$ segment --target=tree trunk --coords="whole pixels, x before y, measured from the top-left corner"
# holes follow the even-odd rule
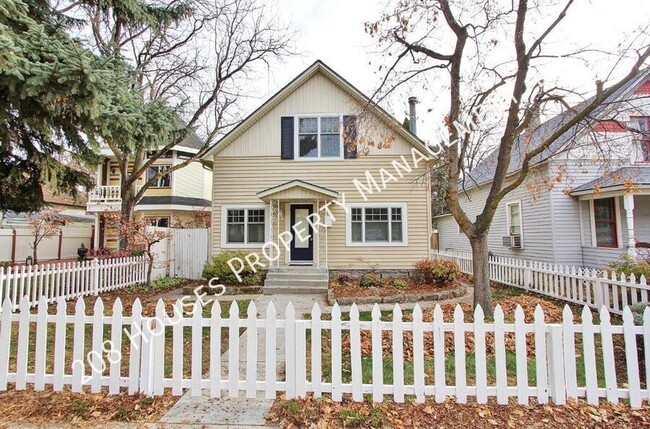
[[[123,187],[121,190],[122,201],[121,206],[121,224],[129,224],[133,219],[134,210],[136,201],[135,200],[134,190],[132,186],[127,187]],[[120,242],[119,248],[124,250],[129,248],[129,239],[128,235],[121,232],[119,238]]]
[[[33,259],[32,264],[35,265],[37,264],[37,250],[38,244],[39,244],[37,239],[36,238],[33,244],[33,255],[32,253]]]
[[[151,287],[152,281],[152,272],[154,260],[153,256],[150,251],[146,251],[145,253],[147,258],[148,258],[149,262],[147,269],[147,273],[146,282],[147,287]]]
[[[474,291],[474,307],[480,305],[483,310],[485,315],[489,317],[493,317],[493,305],[492,301],[489,274],[489,255],[487,233],[486,234],[470,239],[472,249],[473,263]]]

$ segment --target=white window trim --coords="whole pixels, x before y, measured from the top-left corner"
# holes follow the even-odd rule
[[[346,246],[351,247],[403,247],[408,246],[408,218],[407,203],[393,203],[387,202],[385,203],[351,203],[346,205]],[[351,236],[351,225],[352,209],[355,208],[401,208],[402,214],[402,241],[397,242],[353,242]],[[390,223],[391,221],[391,214],[389,209],[389,237],[391,233]],[[366,225],[365,224],[365,218],[364,221],[362,225]],[[362,239],[364,236],[363,231],[362,233]],[[361,230],[365,229],[365,226]]]
[[[622,241],[623,240],[619,198],[616,196],[603,196],[603,197],[591,199],[589,201],[590,220],[591,238],[591,247],[602,249],[617,249],[624,248]],[[594,201],[598,199],[603,199],[606,198],[614,198],[614,204],[617,241],[617,247],[605,247],[597,245],[597,241],[595,223],[595,212]]]
[[[523,250],[525,246],[524,235],[523,212],[523,207],[520,199],[517,200],[513,200],[506,203],[506,213],[507,235],[511,237],[511,225],[510,210],[510,206],[515,205],[519,205],[520,224],[521,234],[520,232],[521,248],[516,250]]]
[[[343,115],[338,113],[313,113],[309,114],[300,114],[294,116],[294,160],[303,161],[336,161],[344,159],[344,148],[345,150],[343,139]],[[339,117],[339,128],[340,146],[339,157],[321,157],[320,154],[321,148],[320,117]],[[299,144],[299,118],[313,118],[318,118],[317,135],[317,139],[318,157],[300,157],[299,152],[300,147]]]
[[[253,205],[233,204],[235,205],[221,205],[221,248],[230,249],[253,248],[261,248],[268,240],[270,236],[270,209],[268,205],[261,204]],[[228,210],[254,210],[265,209],[265,235],[263,243],[227,243],[227,214]],[[244,230],[245,236],[245,241],[247,238],[247,229],[245,226]],[[245,225],[247,224],[247,213],[245,213],[246,218]]]

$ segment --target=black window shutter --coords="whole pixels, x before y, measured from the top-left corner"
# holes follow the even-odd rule
[[[281,117],[281,159],[294,159],[294,117]]]
[[[348,116],[343,116],[344,132],[344,158],[357,158],[357,117],[354,115],[350,115]]]

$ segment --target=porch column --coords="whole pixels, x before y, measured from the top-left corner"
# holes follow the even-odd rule
[[[278,241],[279,233],[280,217],[279,200],[270,200],[271,210],[271,242],[276,244],[278,247],[278,251],[277,258],[271,262],[271,267],[275,268],[279,267],[280,259],[280,252],[279,248],[280,244]]]
[[[327,267],[327,228],[323,226],[324,221],[325,223],[326,211],[324,208],[327,202],[319,199],[317,202],[317,212],[321,218],[319,221],[318,232],[318,238],[317,267]]]
[[[635,246],[634,217],[633,218],[634,208],[634,196],[630,193],[626,193],[623,197],[624,203],[624,207],[626,215],[627,237],[628,248],[627,251],[628,255],[632,256],[636,256]]]
[[[96,213],[95,216],[94,231],[93,250],[98,250],[100,247],[100,237],[100,213]]]

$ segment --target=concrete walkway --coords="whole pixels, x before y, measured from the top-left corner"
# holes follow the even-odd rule
[[[239,398],[211,398],[206,390],[200,397],[192,397],[188,391],[160,420],[161,424],[205,425],[209,427],[238,429],[267,427],[265,418],[272,406],[274,400],[265,400],[263,392],[258,392],[258,399],[246,399],[241,392]],[[292,302],[295,309],[297,318],[302,318],[303,314],[311,312],[313,305],[317,302],[322,309],[328,308],[324,294],[320,295],[261,295],[253,298],[260,318],[265,317],[267,306],[272,300],[276,308],[277,317],[283,320],[288,303]],[[258,379],[264,375],[265,363],[265,338],[264,331],[258,330]],[[278,376],[283,378],[284,348],[284,335],[279,334],[276,338],[276,359],[279,372]],[[240,379],[244,380],[246,364],[246,346],[248,330],[240,338]],[[222,377],[227,377],[228,370],[227,351],[223,356]],[[224,296],[219,299],[226,302],[241,298],[237,296]]]
[[[274,401],[264,399],[264,393],[259,391],[257,399],[246,399],[242,391],[239,398],[211,398],[206,390],[200,397],[192,397],[188,391],[168,412],[159,422],[163,425],[151,427],[177,427],[174,425],[196,425],[218,429],[228,428],[235,429],[272,427],[266,425],[265,419]],[[292,301],[297,319],[303,318],[305,314],[311,313],[314,303],[318,303],[323,313],[330,313],[332,307],[328,305],[324,295],[284,295],[268,295],[246,296],[246,300],[253,298],[260,318],[265,318],[267,306],[272,300],[276,308],[276,314],[279,319],[284,319],[287,305]],[[284,351],[284,335],[280,332],[276,337],[276,357],[279,380],[284,378],[283,369],[285,360]],[[263,379],[265,368],[265,338],[264,331],[258,330],[258,380]],[[444,301],[419,303],[422,308],[433,307],[438,304],[471,302],[473,289],[469,288],[465,296]],[[240,380],[245,379],[246,357],[246,339],[249,332],[245,331],[240,338]],[[227,351],[223,358],[222,377],[228,377]],[[243,299],[239,296],[223,296],[219,299],[226,302],[236,299]],[[359,305],[360,310],[372,310],[372,304]],[[380,308],[390,310],[395,304],[380,304]],[[414,307],[414,303],[399,304],[403,309]],[[349,311],[349,306],[341,306],[343,312]],[[225,391],[221,394],[226,395]]]

